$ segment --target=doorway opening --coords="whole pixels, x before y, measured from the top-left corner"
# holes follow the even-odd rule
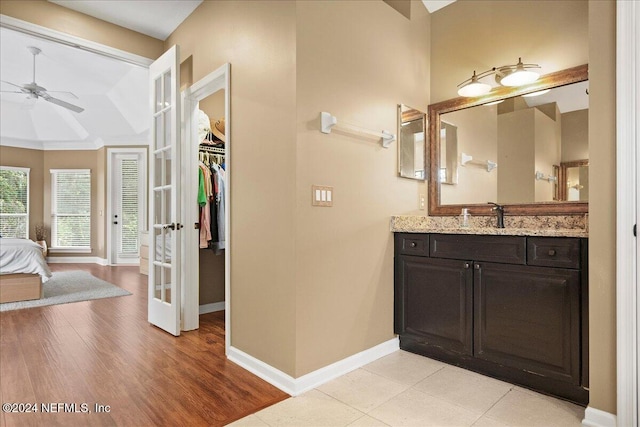
[[[107,152],[107,239],[108,265],[138,265],[140,260],[140,231],[146,230],[146,182],[147,170],[146,165],[147,153],[145,148],[109,148]]]
[[[185,126],[182,153],[184,172],[183,181],[184,185],[182,218],[190,231],[183,236],[183,268],[184,276],[182,322],[182,330],[198,329],[199,315],[221,310],[225,310],[225,346],[227,354],[231,343],[230,324],[230,219],[229,215],[231,171],[230,145],[231,141],[230,128],[230,64],[225,64],[184,91],[183,95],[184,105],[183,109]],[[198,208],[199,172],[201,160],[207,160],[208,155],[211,168],[220,169],[224,179],[216,181],[222,187],[217,190],[223,193],[224,200],[222,204],[218,203],[217,229],[218,239],[212,239],[208,244],[205,236],[201,240],[203,221],[207,220],[201,216],[202,208]],[[203,137],[201,120],[206,116],[214,137],[201,148]]]

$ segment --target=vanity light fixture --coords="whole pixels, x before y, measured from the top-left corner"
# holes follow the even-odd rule
[[[472,77],[459,85],[458,95],[466,97],[473,97],[480,96],[486,94],[491,91],[491,86],[488,84],[480,82],[478,79],[485,76],[483,72],[479,77],[474,70]]]
[[[474,71],[472,77],[459,84],[458,95],[465,97],[475,97],[487,94],[491,90],[491,86],[485,83],[480,82],[479,80],[490,75],[494,75],[496,82],[502,86],[515,87],[522,86],[534,82],[539,78],[539,73],[530,70],[540,68],[539,64],[524,64],[520,57],[518,63],[513,65],[506,65],[492,68],[479,74]]]

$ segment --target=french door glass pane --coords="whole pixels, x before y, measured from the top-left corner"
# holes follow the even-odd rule
[[[120,245],[120,253],[124,255],[137,255],[139,251],[139,188],[138,184],[139,180],[139,163],[137,159],[123,159],[121,163],[121,174],[122,182],[121,201],[120,201],[122,221]]]

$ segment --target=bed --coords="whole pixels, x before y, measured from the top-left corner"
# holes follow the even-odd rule
[[[46,282],[52,275],[44,257],[42,247],[33,241],[26,239],[0,238],[0,303],[29,300],[42,298],[43,294],[42,284]]]

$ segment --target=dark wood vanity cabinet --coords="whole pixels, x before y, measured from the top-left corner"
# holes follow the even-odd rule
[[[395,233],[395,332],[399,335],[401,348],[583,404],[588,402],[587,315],[587,239],[537,237]]]

